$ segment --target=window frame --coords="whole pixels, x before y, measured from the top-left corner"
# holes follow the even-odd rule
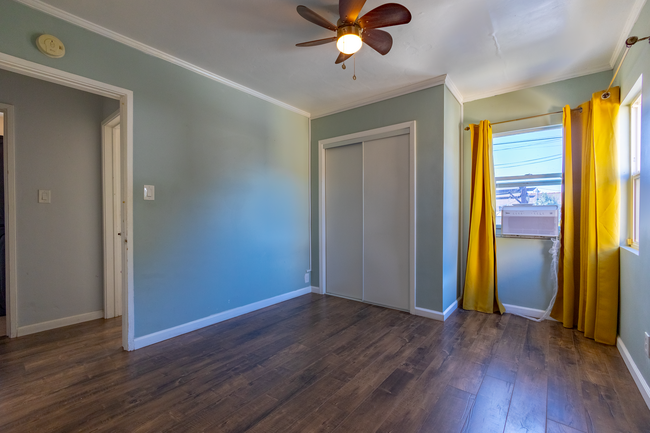
[[[494,177],[494,187],[495,193],[500,188],[506,187],[539,186],[549,186],[562,185],[563,172],[558,173],[548,173],[536,175],[529,175]],[[563,126],[560,122],[555,124],[531,128],[515,129],[492,134],[493,143],[492,148],[493,153],[492,157],[494,162],[494,154],[495,148],[494,143],[494,139],[508,136],[558,129],[563,131]],[[496,227],[497,237],[501,237],[501,224],[497,222]],[[560,194],[560,204],[557,209],[560,210],[563,192],[561,189]],[[495,218],[498,211],[496,201],[494,202]],[[520,236],[516,238],[528,239],[528,237]],[[530,239],[540,239],[537,237],[531,236]],[[535,179],[544,179],[536,182]]]
[[[639,235],[640,223],[639,219],[640,213],[640,194],[637,196],[637,188],[640,189],[641,141],[642,103],[642,93],[638,92],[633,98],[630,104],[630,120],[629,125],[630,131],[630,173],[629,184],[630,198],[628,208],[630,219],[628,246],[638,250],[639,248]]]

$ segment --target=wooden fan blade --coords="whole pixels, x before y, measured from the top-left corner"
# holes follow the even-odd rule
[[[335,37],[329,37],[331,38],[327,38],[316,40],[310,41],[296,44],[297,47],[308,47],[321,45],[336,41],[338,39]]]
[[[359,25],[364,29],[371,29],[406,24],[411,21],[411,15],[408,9],[400,4],[393,3],[389,3],[380,6],[370,11],[359,19]]]
[[[337,26],[332,23],[318,14],[307,7],[300,4],[297,8],[297,13],[305,19],[315,24],[330,30],[337,31]]]
[[[339,0],[339,11],[340,17],[343,22],[353,23],[358,17],[361,10],[365,4],[366,0]]]
[[[385,55],[391,50],[393,42],[392,36],[389,33],[382,30],[372,29],[368,29],[363,31],[362,35],[362,39],[364,43],[365,43],[376,51],[383,55]]]
[[[345,54],[341,52],[340,52],[335,62],[335,64],[339,64],[345,61],[354,55],[352,54]]]

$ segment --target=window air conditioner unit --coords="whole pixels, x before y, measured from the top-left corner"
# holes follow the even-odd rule
[[[502,207],[502,223],[501,232],[502,236],[511,237],[547,237],[554,238],[559,236],[558,217],[558,205],[537,206],[529,205],[514,205]]]

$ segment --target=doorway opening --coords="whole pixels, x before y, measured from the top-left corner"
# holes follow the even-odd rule
[[[121,300],[119,272],[116,281],[112,278],[113,270],[103,269],[104,260],[121,264],[121,244],[115,251],[112,237],[108,246],[104,244],[104,221],[109,220],[109,236],[114,230],[113,219],[114,207],[118,216],[116,225],[121,228],[120,205],[115,206],[115,200],[121,198],[119,160],[119,137],[113,137],[106,165],[110,174],[108,181],[108,207],[102,201],[104,158],[99,128],[108,112],[119,109],[119,102],[102,96],[10,72],[0,70],[0,98],[14,107],[12,126],[5,133],[16,142],[15,162],[16,204],[9,202],[9,210],[16,213],[17,223],[8,225],[16,231],[17,254],[9,256],[17,261],[18,274],[12,275],[20,289],[17,295],[18,337],[107,317],[115,317],[114,301],[110,303],[107,316],[104,303],[105,279],[118,286],[117,296]],[[0,213],[0,257],[2,252],[3,213]],[[111,178],[114,170],[118,179]],[[114,152],[118,160],[111,159]]]
[[[121,236],[121,277],[122,289],[122,347],[126,350],[135,350],[134,337],[133,294],[133,251],[129,241],[133,228],[133,92],[128,90],[5,54],[0,52],[0,69],[36,79],[119,101],[120,129],[120,153],[119,157],[121,198],[121,228],[118,232]],[[7,293],[6,297],[7,311],[6,320],[8,337],[13,338],[20,335],[19,314],[20,296],[29,286],[21,286],[16,259],[16,160],[15,155],[16,143],[14,106],[0,103],[0,110],[4,115],[3,151],[5,168],[4,175],[6,239],[6,269]],[[95,124],[95,132],[101,122],[101,117]],[[98,201],[102,202],[100,185]],[[44,200],[50,196],[45,190]],[[38,196],[40,204],[41,195],[40,191]],[[105,316],[102,310],[100,317]],[[53,323],[46,323],[48,327]]]

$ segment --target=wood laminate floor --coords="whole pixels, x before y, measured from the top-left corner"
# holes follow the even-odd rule
[[[535,323],[509,314],[501,316],[458,310],[444,323],[391,310],[329,296],[307,295],[130,353],[120,350],[120,319],[99,320],[11,340],[0,339],[0,432],[245,432],[530,432],[650,432],[650,413],[616,349],[596,343],[554,322]]]

